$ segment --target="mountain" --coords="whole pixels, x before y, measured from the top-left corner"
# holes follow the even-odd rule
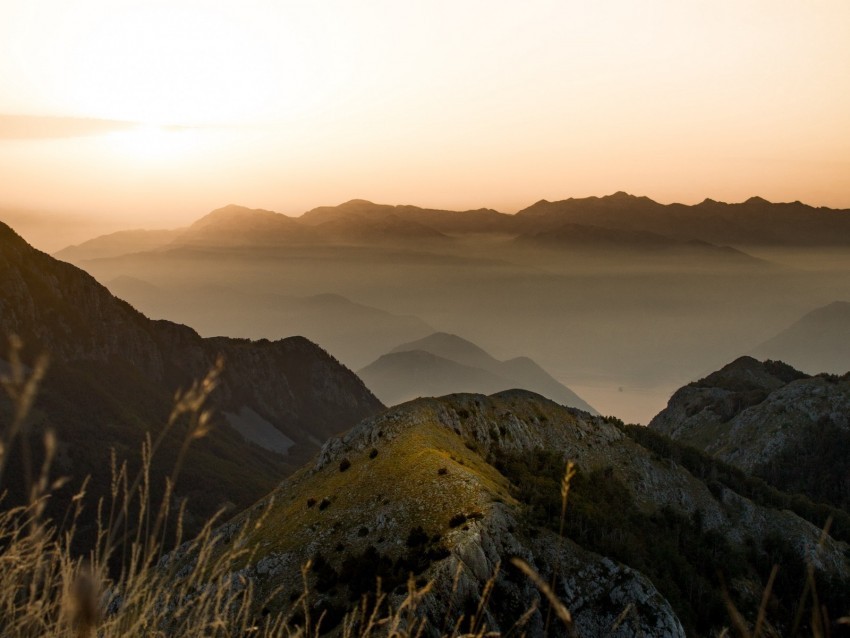
[[[456,392],[466,392],[473,391],[493,393],[511,387],[511,382],[497,375],[482,369],[468,366],[421,350],[411,350],[383,355],[371,364],[359,370],[358,375],[375,394],[387,405],[395,405],[422,396],[439,396]]]
[[[523,617],[523,635],[654,636],[714,635],[731,624],[724,597],[753,620],[773,562],[780,561],[782,577],[775,581],[766,618],[771,636],[788,634],[810,559],[820,600],[834,619],[845,612],[850,591],[850,565],[846,554],[850,532],[847,514],[829,509],[841,523],[815,553],[821,534],[819,527],[796,514],[811,503],[758,489],[725,466],[638,426],[625,426],[564,407],[527,391],[509,391],[490,396],[460,394],[410,402],[363,421],[342,437],[330,439],[314,462],[287,479],[269,496],[216,531],[220,543],[228,544],[241,529],[240,545],[252,550],[234,575],[251,585],[260,600],[271,594],[262,614],[293,613],[305,618],[299,594],[308,586],[307,609],[314,620],[324,613],[322,631],[335,631],[346,613],[361,604],[361,596],[374,591],[379,576],[390,608],[397,608],[407,593],[408,573],[419,587],[431,583],[419,597],[415,617],[425,623],[423,635],[439,635],[459,621],[459,631],[507,632]],[[510,559],[517,557],[528,563],[553,590],[573,617],[569,632],[554,615],[547,630],[548,602]],[[566,459],[575,459],[577,475],[571,477],[566,515],[562,522],[561,484]],[[185,553],[176,552],[165,565],[192,565]],[[304,584],[300,568],[310,559],[313,565]]]
[[[448,235],[462,233],[513,233],[515,220],[513,216],[490,209],[482,209],[463,211],[456,211],[427,209],[409,205],[388,205],[376,204],[369,201],[356,199],[337,206],[325,206],[312,209],[304,213],[299,219],[305,224],[313,226],[324,224],[336,220],[370,220],[375,221],[396,218],[431,229],[435,232]]]
[[[327,293],[305,296],[279,295],[271,293],[254,293],[222,285],[203,284],[175,286],[157,285],[135,277],[121,276],[106,283],[107,287],[115,294],[149,316],[167,318],[190,326],[204,336],[225,335],[237,337],[274,339],[297,333],[322,346],[347,366],[357,368],[373,360],[376,353],[384,352],[402,340],[415,339],[433,332],[433,328],[417,317],[398,315],[352,301],[340,295]]]
[[[551,201],[541,200],[511,216],[491,209],[459,211],[428,209],[410,205],[385,205],[357,199],[335,206],[321,206],[294,218],[271,211],[232,205],[208,213],[186,229],[147,231],[122,231],[63,249],[56,256],[77,263],[83,260],[131,253],[167,246],[270,246],[314,244],[377,244],[412,241],[443,241],[450,235],[498,235],[508,238],[519,237],[519,245],[607,247],[627,246],[644,249],[662,247],[736,254],[728,246],[801,246],[808,247],[847,246],[850,242],[850,211],[813,207],[800,203],[772,203],[756,196],[736,205],[707,199],[698,205],[660,204],[650,199],[619,192],[609,196]]]
[[[109,292],[85,272],[33,249],[7,226],[0,224],[0,335],[16,334],[24,341],[23,361],[32,362],[41,351],[50,355],[50,365],[33,410],[30,430],[37,448],[44,430],[54,429],[60,445],[59,469],[76,479],[62,495],[69,497],[88,473],[93,477],[89,490],[94,499],[110,487],[109,449],[137,468],[139,451],[147,431],[157,436],[168,419],[176,391],[203,377],[221,355],[225,366],[210,404],[218,412],[211,435],[194,444],[176,489],[179,496],[192,496],[191,512],[199,522],[227,504],[241,508],[251,503],[317,450],[319,445],[329,436],[382,409],[382,405],[353,373],[316,345],[299,336],[273,342],[223,338],[204,339],[188,327],[166,321],[152,321]],[[159,491],[161,477],[169,474],[185,434],[185,425],[179,424],[169,432],[153,465]],[[259,436],[257,427],[280,434],[276,439]],[[11,405],[3,395],[0,411],[7,418]],[[56,497],[51,504],[60,509],[68,502]],[[289,441],[283,455],[281,441]],[[23,472],[7,474],[23,478]]]
[[[359,375],[384,403],[392,405],[421,396],[437,396],[454,392],[473,392],[486,394],[517,388],[537,392],[557,402],[595,414],[595,410],[568,388],[560,383],[528,357],[520,357],[506,361],[497,360],[475,344],[455,335],[440,332],[396,347],[389,353],[358,371]]]
[[[704,378],[683,387],[674,393],[665,409],[649,423],[650,428],[696,448],[763,479],[785,491],[805,494],[817,501],[827,501],[850,512],[850,383],[850,375],[838,376],[823,374],[809,376],[781,362],[773,361],[760,362],[750,357],[742,357]]]
[[[380,216],[371,216],[358,213],[349,214],[333,217],[311,227],[325,243],[379,243],[403,241],[430,241],[444,239],[444,234],[430,227],[393,213]]]
[[[63,261],[73,262],[112,257],[158,249],[172,242],[186,230],[180,228],[169,230],[132,230],[120,231],[94,238],[77,245],[69,246],[57,252],[53,256]]]
[[[547,230],[539,230],[521,235],[517,238],[518,242],[535,245],[548,245],[552,247],[570,246],[575,247],[590,247],[604,245],[615,247],[656,248],[679,246],[681,243],[658,234],[642,231],[614,229],[584,224],[566,223]]]
[[[222,247],[249,246],[254,247],[271,246],[288,243],[310,241],[312,237],[311,233],[293,218],[267,210],[253,209],[235,205],[229,205],[215,210],[194,222],[172,242],[176,246],[207,246]]]
[[[850,371],[850,302],[836,301],[825,306],[815,309],[775,336],[757,347],[752,353],[754,357],[762,359],[779,359],[812,373],[820,371],[840,374]]]
[[[766,263],[740,250],[725,246],[719,246],[697,239],[673,239],[653,232],[596,226],[585,224],[565,223],[546,230],[537,230],[517,236],[515,242],[522,247],[544,248],[557,250],[566,249],[590,252],[605,250],[625,251],[656,255],[669,258],[684,255],[705,259],[733,260],[745,265],[755,265]]]
[[[771,203],[759,197],[753,197],[742,203],[730,204],[707,199],[698,205],[690,206],[676,203],[667,205],[660,204],[646,197],[638,197],[621,192],[609,196],[571,199],[554,202],[542,200],[516,214],[517,218],[526,224],[539,230],[550,230],[567,223],[598,226],[617,230],[654,233],[674,239],[686,241],[696,239],[718,245],[749,246],[769,245],[774,246],[850,246],[850,211],[816,208],[798,202],[788,203]]]

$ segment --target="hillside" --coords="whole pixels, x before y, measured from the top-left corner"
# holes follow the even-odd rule
[[[850,485],[846,479],[850,472],[850,376],[819,375],[809,376],[783,363],[770,361],[761,362],[749,357],[742,357],[708,376],[681,388],[671,398],[667,407],[649,423],[650,428],[696,448],[765,480],[785,491],[803,493],[817,501],[827,501],[850,512]]]
[[[510,389],[525,389],[539,393],[554,401],[595,414],[595,410],[571,390],[556,380],[532,360],[527,357],[519,357],[505,361],[499,361],[470,341],[449,333],[434,333],[421,339],[399,345],[390,352],[358,371],[358,375],[385,404],[392,405],[421,396],[436,396],[456,392],[467,392],[487,394]]]
[[[23,361],[32,362],[41,351],[50,355],[50,365],[36,401],[30,431],[37,450],[43,431],[54,429],[60,445],[59,470],[73,476],[73,481],[51,505],[61,513],[68,497],[88,473],[94,478],[89,492],[94,500],[109,486],[109,453],[115,448],[119,460],[127,458],[135,468],[146,431],[156,435],[169,417],[175,390],[205,376],[220,355],[225,361],[220,383],[210,400],[217,413],[212,434],[194,444],[177,488],[179,496],[191,496],[190,513],[198,523],[224,505],[240,508],[247,506],[317,450],[322,441],[383,408],[355,375],[314,344],[298,336],[274,342],[221,338],[203,339],[191,329],[168,321],[152,321],[109,292],[85,272],[31,248],[7,226],[0,224],[0,335],[16,334],[24,341]],[[240,426],[239,415],[248,410],[292,443],[286,454],[262,447],[260,439],[246,440],[236,429],[251,438],[251,430]],[[182,441],[186,426],[180,425],[168,435],[154,464],[155,477],[168,476]],[[0,406],[4,419],[10,408],[4,393]],[[235,415],[235,429],[228,424],[227,414]],[[8,473],[23,481],[23,473]],[[18,483],[13,495],[24,488]]]
[[[512,556],[524,559],[549,582],[572,615],[577,636],[659,636],[712,635],[730,622],[719,583],[722,577],[736,606],[752,619],[773,561],[782,562],[781,577],[774,586],[768,624],[780,635],[789,628],[808,556],[813,556],[819,592],[832,617],[845,612],[850,588],[846,542],[828,537],[816,555],[820,521],[813,525],[756,489],[746,497],[725,470],[703,456],[704,472],[691,472],[671,454],[642,446],[628,428],[556,404],[529,392],[513,391],[490,396],[458,395],[409,402],[362,422],[344,436],[327,441],[316,461],[283,482],[273,494],[217,531],[222,544],[246,525],[245,546],[254,549],[237,573],[262,596],[276,592],[263,613],[287,612],[303,589],[299,567],[311,559],[313,567],[309,577],[311,617],[325,613],[323,630],[332,630],[381,576],[391,606],[402,599],[410,571],[419,585],[434,582],[419,604],[431,634],[462,614],[477,614],[477,628],[505,632],[529,609],[523,632],[530,636],[565,635],[559,620],[546,632],[547,605],[531,582],[510,563]],[[566,459],[576,460],[562,538],[558,535],[561,507],[560,485]],[[178,552],[169,560],[184,563],[191,558]],[[850,539],[845,520],[842,537]],[[489,598],[480,602],[486,585]]]
[[[836,301],[825,306],[812,310],[789,327],[757,347],[751,354],[760,359],[779,359],[810,373],[825,372],[840,374],[850,371],[850,302]]]

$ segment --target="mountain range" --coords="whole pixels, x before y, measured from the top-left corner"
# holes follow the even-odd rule
[[[375,394],[387,405],[393,405],[421,396],[438,396],[458,392],[489,394],[511,389],[524,389],[536,392],[561,404],[596,414],[595,410],[575,393],[555,379],[528,357],[518,357],[505,361],[499,361],[468,340],[446,333],[435,333],[416,341],[401,344],[369,365],[358,371],[358,375]]]
[[[34,249],[8,227],[0,223],[0,335],[16,335],[24,342],[23,361],[32,362],[41,351],[48,354],[51,363],[39,391],[28,428],[36,450],[45,430],[54,430],[59,441],[59,470],[75,477],[66,490],[50,502],[61,510],[87,474],[93,478],[88,491],[96,498],[109,492],[111,449],[137,469],[142,444],[148,432],[156,438],[170,416],[176,390],[204,377],[220,356],[225,361],[219,384],[209,401],[218,414],[209,436],[197,442],[184,467],[176,494],[191,497],[190,515],[200,523],[223,506],[244,508],[313,454],[328,436],[345,430],[364,417],[378,412],[383,406],[352,372],[310,341],[297,336],[277,341],[218,338],[203,339],[192,329],[165,320],[151,321],[77,268]],[[167,434],[152,470],[159,476],[167,476],[185,436],[185,425],[179,424]],[[0,405],[5,421],[12,407],[4,395]],[[21,481],[25,473],[12,471],[7,475]],[[18,484],[12,492],[19,495],[25,486]],[[12,455],[13,466],[21,462],[21,456]]]
[[[184,325],[148,318],[79,269],[31,248],[7,226],[0,224],[0,332],[23,338],[25,362],[46,350],[52,360],[33,409],[25,440],[34,451],[48,428],[58,435],[57,469],[74,480],[51,498],[50,515],[61,516],[84,476],[91,475],[90,499],[109,494],[111,450],[138,468],[138,450],[148,433],[156,437],[168,418],[175,390],[204,375],[221,354],[225,361],[220,383],[209,399],[216,413],[211,433],[194,444],[175,491],[188,502],[190,532],[224,505],[236,514],[213,535],[224,547],[243,529],[246,553],[229,577],[268,600],[256,615],[290,614],[295,626],[321,616],[323,632],[339,632],[345,613],[370,601],[379,577],[389,607],[402,603],[409,583],[424,588],[419,613],[430,633],[439,634],[459,616],[458,633],[509,632],[520,622],[525,635],[717,635],[730,625],[730,607],[749,619],[759,616],[765,583],[772,582],[763,617],[766,635],[790,634],[803,587],[813,587],[830,618],[846,615],[850,589],[850,492],[847,488],[850,404],[847,375],[808,375],[786,364],[743,357],[676,392],[648,429],[560,404],[580,400],[528,357],[500,361],[479,347],[450,333],[429,333],[384,350],[386,361],[409,358],[432,367],[430,381],[462,382],[458,372],[486,381],[533,386],[559,402],[526,390],[420,398],[386,409],[352,371],[303,336],[274,341],[202,336]],[[179,297],[182,273],[158,257],[177,251],[186,264],[199,256],[217,277],[223,299],[265,299],[272,315],[298,300],[339,312],[357,305],[343,297],[289,297],[231,287],[228,273],[267,272],[272,261],[250,235],[256,231],[275,239],[290,232],[289,223],[263,211],[226,250],[201,242],[129,257],[127,263],[157,255],[157,266],[177,280],[169,293]],[[387,274],[423,295],[411,276],[464,275],[453,261],[413,250]],[[549,281],[562,296],[564,279],[506,267],[498,260],[473,262],[484,271],[516,277],[520,283],[496,296],[508,309],[528,301],[517,294]],[[167,432],[150,473],[156,483],[169,474],[187,431],[182,421]],[[548,585],[572,616],[567,628],[548,617],[557,611],[513,559],[522,559]],[[14,449],[5,479],[12,501],[22,498],[23,448]],[[185,545],[163,559],[158,566],[175,579],[194,563]],[[124,278],[113,283],[154,297],[163,293],[158,281]],[[352,257],[372,265],[370,251],[329,251],[324,258]],[[601,298],[610,294],[605,278],[592,277]],[[0,399],[0,418],[8,423],[12,407]],[[447,293],[453,281],[440,278],[433,289]],[[607,315],[594,314],[595,325],[605,332]],[[307,255],[293,248],[286,256],[296,263]],[[218,219],[199,235],[214,238]],[[94,533],[90,517],[82,529],[84,538]],[[232,258],[258,249],[253,261]],[[689,281],[713,281],[714,271]],[[556,338],[567,333],[560,315]],[[710,285],[698,292],[713,301]],[[567,298],[571,308],[588,300]],[[384,316],[372,306],[366,316]]]
[[[619,193],[605,197],[538,203],[512,216],[489,209],[453,211],[376,204],[363,200],[314,209],[296,218],[232,205],[212,212],[154,246],[143,233],[106,237],[61,253],[150,316],[183,322],[202,334],[275,339],[298,333],[318,343],[351,369],[361,370],[400,343],[414,341],[437,331],[467,336],[490,352],[503,352],[503,343],[532,359],[556,379],[565,379],[596,407],[630,421],[647,423],[663,406],[672,389],[754,349],[825,300],[850,298],[850,262],[840,244],[847,212],[752,200],[739,204],[662,205],[647,199]],[[324,311],[316,296],[328,302]]]
[[[266,246],[296,244],[374,244],[448,241],[453,235],[490,234],[519,237],[528,242],[579,247],[610,246],[639,249],[662,246],[706,250],[713,245],[844,246],[850,243],[850,216],[847,211],[811,207],[799,202],[775,204],[754,196],[741,204],[728,204],[708,199],[697,205],[663,204],[621,192],[605,197],[592,197],[551,202],[542,200],[510,216],[491,209],[456,211],[426,209],[408,205],[383,205],[356,199],[340,205],[315,208],[296,218],[268,211],[231,205],[215,210],[184,229],[150,232],[131,231],[105,236],[58,252],[57,257],[76,261],[171,246]]]

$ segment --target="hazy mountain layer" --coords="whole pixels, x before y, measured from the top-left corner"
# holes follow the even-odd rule
[[[761,362],[748,357],[742,357],[718,371],[677,391],[671,398],[667,407],[651,421],[650,427],[764,479],[783,490],[807,494],[816,501],[826,501],[850,511],[850,395],[850,376],[819,375],[809,376],[780,362]]]
[[[307,296],[293,296],[270,293],[255,293],[221,285],[203,283],[196,286],[169,286],[167,281],[158,286],[133,277],[121,276],[105,284],[112,292],[150,316],[166,318],[192,327],[204,336],[227,335],[233,337],[276,339],[296,334],[309,338],[330,352],[345,365],[355,369],[371,361],[377,353],[385,352],[399,342],[418,338],[433,332],[433,328],[417,317],[396,315],[376,308],[356,303],[337,294],[314,294]]]
[[[679,204],[662,205],[645,197],[637,197],[620,192],[610,196],[570,199],[554,202],[542,200],[512,216],[489,209],[458,211],[425,209],[408,205],[382,205],[363,200],[352,200],[340,205],[315,208],[295,218],[265,210],[229,205],[204,216],[186,229],[162,235],[158,244],[152,235],[142,237],[118,233],[99,238],[97,243],[64,252],[59,256],[70,259],[93,258],[95,249],[103,254],[115,255],[121,247],[146,244],[147,248],[168,245],[211,245],[222,246],[304,243],[380,243],[409,240],[424,241],[446,239],[448,235],[482,234],[521,236],[525,242],[582,246],[628,246],[637,248],[687,246],[693,239],[704,243],[693,247],[707,249],[705,243],[723,245],[847,246],[850,241],[850,211],[814,208],[801,203],[771,203],[756,196],[738,205],[707,200],[695,206]]]
[[[169,291],[224,289],[186,308],[187,315],[170,314],[167,302],[144,307],[149,314],[189,322],[204,333],[276,338],[291,332],[308,335],[357,370],[385,354],[397,343],[421,338],[429,332],[403,334],[381,341],[383,331],[341,304],[325,314],[308,313],[291,322],[259,299],[271,295],[291,300],[328,292],[399,317],[415,317],[441,331],[467,335],[501,360],[522,351],[553,376],[582,391],[599,410],[644,424],[662,408],[670,390],[719,367],[775,335],[805,313],[833,299],[850,298],[850,256],[840,246],[824,247],[799,230],[800,246],[772,240],[757,247],[757,260],[734,248],[734,229],[746,225],[745,240],[760,227],[768,239],[785,224],[788,210],[834,242],[846,213],[786,205],[749,204],[718,206],[723,215],[708,214],[712,206],[664,206],[644,199],[620,195],[572,201],[568,206],[541,206],[539,211],[510,216],[492,211],[433,211],[407,206],[384,206],[357,200],[293,218],[228,206],[207,222],[221,226],[214,242],[177,244],[150,253],[86,261],[83,266],[103,283],[130,276]],[[580,242],[546,248],[535,242],[516,241],[517,236],[545,235],[569,223],[596,230]],[[645,246],[638,240],[653,232],[666,247]],[[427,238],[404,234],[399,219],[410,229],[429,229]],[[319,228],[327,224],[352,233],[323,236]],[[265,223],[280,224],[281,233],[266,230]],[[386,335],[399,320],[386,318]],[[623,236],[630,238],[624,243],[610,239]],[[256,214],[258,231],[249,220]]]
[[[435,333],[419,340],[400,345],[357,373],[385,404],[391,405],[422,396],[439,396],[456,392],[470,392],[488,394],[515,388],[531,390],[559,403],[596,414],[595,410],[568,388],[560,383],[528,357],[519,357],[505,361],[499,361],[468,340],[446,333]]]
[[[170,243],[185,232],[185,229],[162,230],[136,230],[120,231],[94,238],[77,245],[69,246],[53,254],[58,259],[74,263],[87,260],[114,257],[157,249]]]
[[[811,207],[799,202],[787,203],[771,203],[759,197],[753,197],[740,204],[729,204],[708,199],[695,206],[679,204],[662,205],[646,197],[637,197],[620,192],[610,196],[570,199],[554,202],[543,200],[517,213],[517,217],[535,219],[534,225],[542,230],[555,228],[565,223],[586,224],[623,230],[654,233],[671,238],[685,240],[697,239],[720,245],[750,246],[765,245],[810,246],[850,246],[850,211]]]
[[[223,338],[203,339],[190,328],[166,321],[151,321],[111,293],[85,272],[31,248],[7,226],[0,224],[0,335],[17,334],[25,343],[24,360],[30,363],[42,350],[50,356],[49,372],[38,395],[30,428],[36,449],[45,429],[55,429],[60,445],[59,470],[74,477],[73,490],[88,473],[94,477],[88,493],[95,499],[109,484],[109,452],[114,448],[119,459],[129,458],[134,468],[146,432],[160,432],[171,410],[175,390],[203,377],[220,355],[225,361],[221,382],[211,398],[211,405],[223,412],[239,413],[249,408],[294,443],[286,456],[249,443],[218,416],[211,434],[194,445],[177,486],[179,496],[192,495],[190,512],[202,520],[227,503],[243,508],[266,491],[318,448],[322,441],[383,407],[359,379],[320,348],[300,336],[275,342]],[[186,429],[180,423],[166,439],[153,465],[159,491],[163,477],[169,474]],[[10,412],[5,394],[1,403],[5,422]],[[61,496],[51,501],[59,510],[64,506]],[[23,470],[8,475],[23,482]]]
[[[460,395],[410,402],[361,423],[344,436],[327,442],[317,460],[282,483],[271,496],[218,531],[225,543],[241,525],[248,523],[247,545],[257,550],[238,573],[265,594],[279,590],[267,609],[286,611],[303,588],[299,567],[311,558],[314,566],[309,578],[311,615],[325,614],[325,630],[333,629],[380,577],[393,605],[402,599],[409,573],[434,584],[419,608],[431,623],[426,635],[438,633],[444,621],[476,610],[487,580],[496,576],[479,620],[487,631],[506,631],[530,608],[524,633],[543,636],[547,605],[531,582],[509,562],[513,556],[527,561],[554,589],[574,617],[574,630],[580,636],[666,636],[711,635],[730,622],[719,582],[722,577],[732,601],[748,615],[756,609],[773,560],[781,555],[783,579],[776,582],[767,623],[780,634],[789,628],[808,557],[813,556],[816,578],[832,617],[844,613],[850,586],[846,543],[827,536],[821,551],[814,553],[821,530],[790,511],[779,493],[744,492],[748,482],[705,456],[688,458],[676,444],[656,434],[650,449],[639,443],[629,428],[558,405],[530,392],[512,391],[492,396]],[[562,539],[558,535],[561,507],[560,483],[566,459],[576,459],[578,474],[572,480]],[[564,635],[564,627],[553,618],[550,635]],[[254,522],[266,505],[271,509],[259,527]]]
[[[850,303],[837,301],[809,312],[788,328],[762,344],[753,351],[753,356],[762,359],[779,359],[813,374],[821,371],[842,374],[850,370]]]

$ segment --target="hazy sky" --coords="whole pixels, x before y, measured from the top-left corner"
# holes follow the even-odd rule
[[[382,202],[458,208],[489,206],[510,212],[542,198],[599,195],[624,190],[663,201],[742,200],[756,193],[774,201],[801,200],[818,205],[850,207],[850,2],[846,0],[709,0],[409,1],[167,0],[0,0],[0,114],[31,117],[0,117],[0,207],[105,215],[123,226],[176,226],[230,202],[297,214],[309,208],[359,197]],[[110,120],[84,123],[70,118]]]

